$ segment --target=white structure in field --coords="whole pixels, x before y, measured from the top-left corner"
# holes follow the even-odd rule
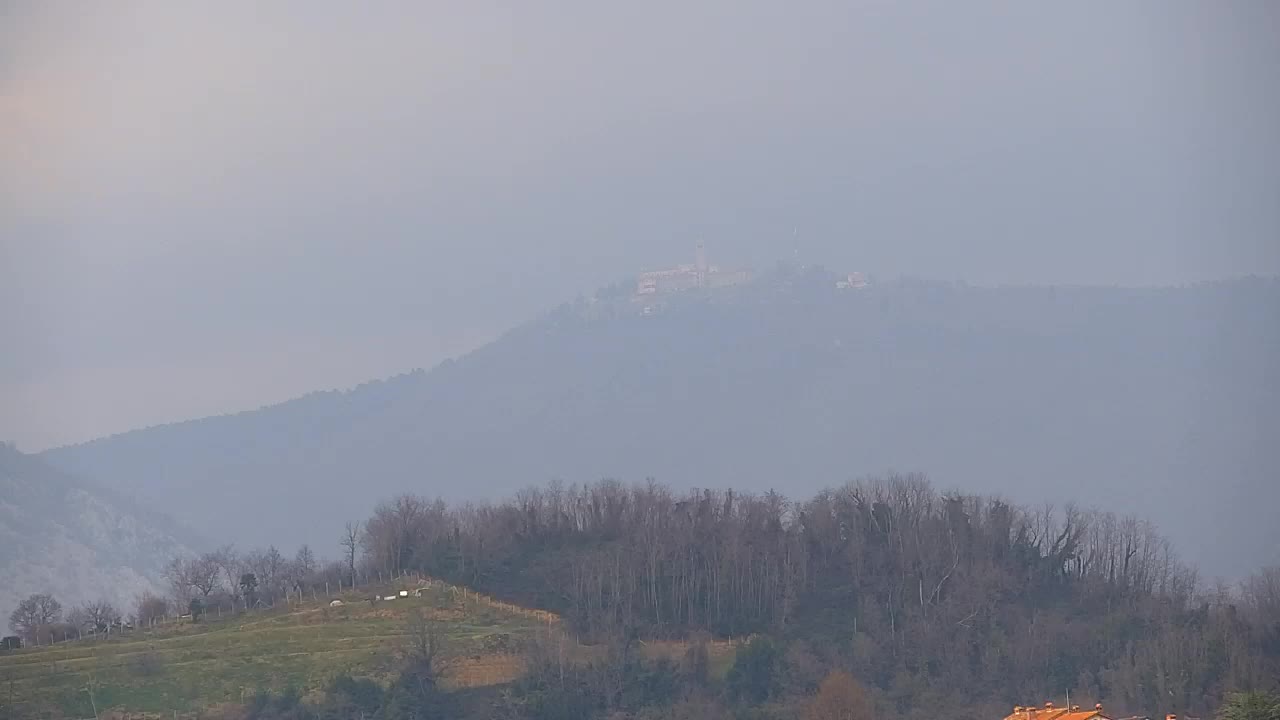
[[[670,292],[699,288],[720,288],[747,283],[752,278],[748,270],[729,270],[708,264],[705,245],[700,241],[696,248],[694,264],[683,264],[667,269],[640,273],[637,278],[636,295],[639,298]]]

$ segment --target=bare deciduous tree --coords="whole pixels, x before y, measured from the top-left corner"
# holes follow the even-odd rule
[[[10,628],[20,636],[29,640],[35,637],[40,627],[59,622],[62,616],[62,606],[52,595],[45,593],[33,594],[22,600],[10,616]]]
[[[425,617],[416,607],[409,614],[402,649],[403,666],[401,672],[401,682],[406,683],[411,687],[415,696],[422,700],[432,697],[438,686],[441,675],[447,671],[451,664],[451,659],[444,654],[444,634],[441,625]]]
[[[99,632],[103,632],[120,623],[121,616],[111,603],[105,600],[99,600],[85,605],[82,610],[85,621]]]
[[[196,557],[175,557],[166,569],[166,576],[173,587],[175,595],[182,604],[193,597],[193,589],[202,598],[206,598],[216,589],[220,587],[221,567],[216,555],[210,552]]]
[[[169,609],[169,602],[163,598],[154,595],[148,592],[143,594],[138,600],[135,612],[135,618],[139,627],[145,626],[166,616]]]
[[[294,560],[295,571],[300,577],[304,578],[315,572],[316,568],[316,560],[314,555],[309,546],[304,544],[298,550]]]
[[[341,541],[341,544],[345,552],[346,560],[350,583],[354,586],[355,580],[355,566],[357,550],[358,550],[361,531],[361,523],[357,522],[347,522],[344,531]]]
[[[238,587],[237,582],[244,564],[244,560],[232,545],[224,545],[208,555],[210,561],[217,566],[219,573],[218,581],[220,585],[230,593],[233,598],[238,595]]]

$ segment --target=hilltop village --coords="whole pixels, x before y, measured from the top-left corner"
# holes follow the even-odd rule
[[[684,291],[697,290],[715,290],[744,285],[756,278],[751,269],[722,267],[709,262],[705,244],[700,241],[696,245],[694,261],[667,268],[640,272],[635,279],[635,285],[631,298],[647,315],[659,307],[661,297]],[[862,272],[851,272],[839,277],[835,284],[838,289],[846,290],[866,288],[868,283]]]

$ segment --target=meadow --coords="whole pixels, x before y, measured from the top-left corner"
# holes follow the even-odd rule
[[[523,669],[517,647],[540,632],[555,632],[559,620],[548,613],[521,608],[440,584],[419,596],[369,603],[367,593],[339,595],[344,605],[330,608],[331,598],[290,603],[287,607],[206,617],[195,623],[174,623],[151,630],[136,631],[107,639],[87,639],[0,654],[0,705],[10,717],[92,717],[110,710],[156,713],[186,713],[228,702],[239,702],[258,691],[313,693],[341,672],[384,682],[396,672],[412,612],[418,611],[439,630],[447,660],[446,687],[474,687],[510,681]],[[394,589],[379,589],[380,594],[394,594]]]

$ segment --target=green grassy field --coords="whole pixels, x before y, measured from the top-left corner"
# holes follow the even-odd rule
[[[406,635],[410,610],[417,609],[437,624],[445,639],[445,654],[456,657],[445,684],[475,686],[510,680],[519,670],[519,659],[492,650],[506,635],[515,643],[547,630],[546,617],[472,596],[465,600],[446,589],[435,589],[418,598],[403,598],[374,606],[355,595],[344,596],[344,607],[328,608],[328,599],[230,617],[203,619],[198,623],[137,632],[105,641],[81,641],[0,654],[0,717],[41,717],[91,717],[108,709],[169,714],[190,712],[224,702],[238,702],[257,691],[295,689],[305,695],[324,686],[331,677],[343,672],[384,681],[394,673]]]

